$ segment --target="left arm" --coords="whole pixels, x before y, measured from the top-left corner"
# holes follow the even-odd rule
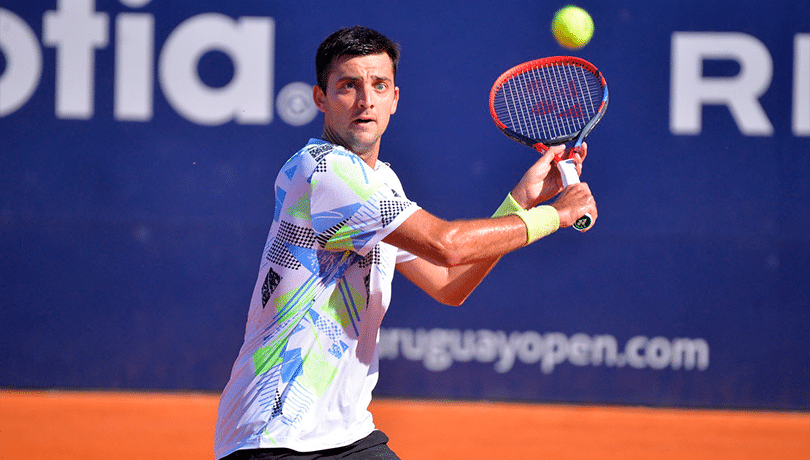
[[[397,264],[397,270],[417,286],[437,301],[447,305],[460,306],[479,284],[501,257],[471,264],[451,267],[445,267],[434,264],[420,257],[404,263]]]

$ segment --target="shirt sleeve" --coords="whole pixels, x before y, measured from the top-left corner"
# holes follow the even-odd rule
[[[396,261],[397,264],[407,262],[413,260],[417,258],[417,256],[407,251],[398,248],[397,252]]]
[[[386,236],[394,230],[419,208],[416,204],[395,192],[385,181],[383,176],[372,169],[359,157],[351,152],[335,149],[321,158],[310,179],[310,201],[312,224],[318,242],[325,250],[344,251],[349,250],[365,256]]]

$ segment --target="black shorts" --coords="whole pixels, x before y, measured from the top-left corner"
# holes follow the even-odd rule
[[[398,456],[388,447],[387,443],[389,439],[382,431],[375,430],[368,436],[348,446],[320,451],[310,452],[299,452],[289,449],[279,448],[238,450],[220,460],[275,460],[279,459],[298,460],[326,460],[330,459],[365,460],[400,460]]]

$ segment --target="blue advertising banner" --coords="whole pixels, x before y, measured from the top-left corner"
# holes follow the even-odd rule
[[[382,1],[367,5],[309,1],[119,0],[10,0],[0,10],[0,387],[34,387],[222,390],[242,340],[248,304],[274,208],[273,183],[280,166],[311,137],[320,137],[322,118],[312,102],[315,50],[322,40],[339,27],[361,24],[383,32],[401,45],[399,107],[383,140],[381,157],[397,171],[410,198],[432,213],[447,219],[489,217],[537,154],[500,134],[490,118],[487,98],[491,84],[507,68],[540,57],[569,54],[592,61],[603,73],[611,90],[610,109],[591,137],[583,176],[596,196],[600,219],[586,235],[567,229],[505,257],[461,308],[439,305],[400,276],[395,278],[393,300],[380,332],[380,380],[375,394],[391,396],[810,410],[810,35],[810,1],[773,1],[690,0],[659,4],[637,0],[577,2],[594,17],[593,41],[577,51],[561,47],[550,33],[551,16],[566,2]]]

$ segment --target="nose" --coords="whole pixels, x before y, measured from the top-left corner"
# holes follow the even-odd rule
[[[364,108],[370,108],[374,106],[374,91],[371,85],[363,85],[357,93],[357,98],[359,107]]]

